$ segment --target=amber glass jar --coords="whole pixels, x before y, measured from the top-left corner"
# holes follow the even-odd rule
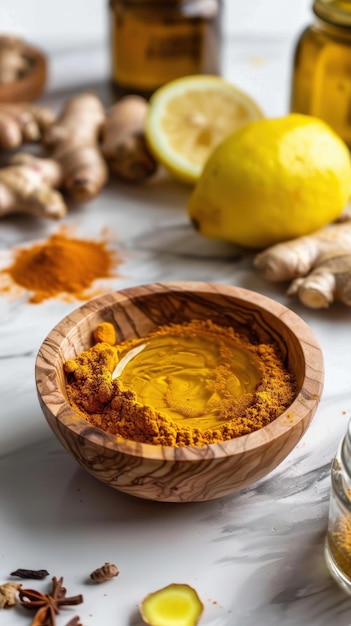
[[[109,0],[111,43],[112,79],[115,93],[119,96],[129,93],[135,93],[149,97],[155,89],[170,80],[186,75],[202,73],[213,74],[220,74],[221,22],[222,0]]]
[[[314,0],[313,9],[317,20],[303,32],[297,43],[293,65],[291,111],[317,116],[327,122],[346,142],[351,148],[351,2],[336,0]]]

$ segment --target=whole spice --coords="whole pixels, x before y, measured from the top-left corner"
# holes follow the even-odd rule
[[[310,235],[279,243],[267,248],[256,255],[253,262],[255,267],[262,272],[265,278],[272,281],[291,281],[287,291],[287,295],[297,295],[303,304],[311,308],[326,308],[336,300],[351,307],[351,292],[350,288],[351,276],[351,215],[347,210],[337,222],[332,223]]]
[[[93,295],[89,291],[95,280],[103,278],[110,278],[114,275],[113,269],[119,260],[117,254],[108,248],[106,240],[99,241],[71,238],[68,231],[62,229],[42,243],[38,243],[25,248],[16,249],[13,263],[0,273],[8,275],[13,284],[21,286],[32,293],[29,302],[34,303],[39,303],[49,298],[69,296],[79,299],[85,299]],[[6,290],[11,292],[11,286],[6,286]]]
[[[130,95],[123,98],[107,110],[103,133],[101,150],[109,166],[111,172],[130,182],[141,182],[155,173],[157,169],[157,163],[148,148],[144,134],[145,122],[149,105],[146,99],[136,95]]]
[[[29,569],[20,568],[12,572],[11,571],[11,576],[16,576],[20,578],[35,579],[42,579],[49,575],[48,571],[44,569],[35,570]]]
[[[81,595],[66,597],[66,590],[63,586],[63,577],[59,578],[53,577],[52,582],[52,588],[50,594],[44,594],[36,590],[26,589],[19,588],[19,598],[22,606],[26,608],[36,610],[36,613],[32,622],[31,626],[55,626],[56,622],[56,615],[58,615],[62,606],[80,605],[83,601],[83,596]]]
[[[0,35],[0,85],[7,85],[15,82],[28,74],[31,69],[31,61],[26,52],[25,43],[19,37],[8,35]]]
[[[81,625],[79,616],[75,616],[65,625],[68,626],[82,626],[82,623]]]
[[[99,138],[105,119],[105,112],[102,102],[94,93],[81,93],[74,96],[67,101],[56,121],[47,129],[44,135],[44,143],[50,152],[50,156],[59,166],[61,174],[58,187],[64,190],[74,201],[83,202],[90,200],[97,195],[106,183],[108,176],[107,166],[99,148]]]
[[[116,565],[106,562],[103,566],[96,569],[90,574],[90,578],[95,582],[99,583],[104,582],[115,577],[119,575],[119,571]]]
[[[278,347],[274,344],[253,343],[247,335],[236,333],[233,329],[216,326],[209,320],[194,320],[187,323],[160,327],[145,337],[113,345],[113,326],[110,333],[106,324],[92,335],[104,339],[64,365],[68,398],[73,408],[93,425],[112,434],[139,442],[176,447],[190,445],[198,446],[229,440],[261,428],[276,418],[290,405],[296,394],[295,381],[284,365]],[[121,371],[117,373],[121,363]]]
[[[35,142],[41,139],[45,131],[54,121],[55,115],[51,110],[44,107],[27,102],[11,103],[6,103],[0,102],[0,146],[1,150],[14,150],[20,147],[24,143]]]
[[[54,189],[57,178],[57,166],[54,161],[22,153],[18,153],[9,160],[7,165],[0,170],[0,217],[15,213],[20,213],[53,219],[61,218],[66,214],[67,206],[61,193]]]
[[[0,585],[0,609],[7,608],[16,605],[16,595],[18,590],[22,586],[18,583],[8,582]]]

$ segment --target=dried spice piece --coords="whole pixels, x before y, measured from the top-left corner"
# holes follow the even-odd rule
[[[4,608],[8,608],[16,604],[16,596],[17,590],[21,588],[21,584],[17,583],[8,582],[0,585],[0,609]]]
[[[67,626],[82,626],[79,616],[75,616],[65,625]]]
[[[33,579],[37,579],[39,580],[44,578],[49,575],[48,571],[44,569],[35,570],[22,568],[20,568],[10,573],[11,576],[16,576],[22,578]]]
[[[63,577],[59,578],[53,577],[52,582],[52,588],[50,594],[44,594],[36,590],[24,589],[19,589],[19,598],[22,606],[26,608],[36,610],[35,616],[32,622],[31,626],[55,626],[56,622],[56,616],[60,611],[61,606],[77,605],[83,602],[83,596],[79,594],[75,596],[66,597],[66,588],[63,587]]]
[[[181,584],[173,583],[146,596],[142,601],[140,607],[140,612],[144,622],[150,626],[164,626],[167,624],[177,624],[177,626],[196,626],[203,611],[204,607],[195,589],[186,584]]]
[[[119,575],[119,571],[116,565],[107,562],[101,567],[96,569],[90,574],[90,578],[95,582],[100,583],[108,580]]]

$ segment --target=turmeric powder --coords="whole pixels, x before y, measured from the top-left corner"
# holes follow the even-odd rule
[[[193,320],[180,324],[171,324],[160,327],[143,338],[132,339],[116,344],[114,326],[108,322],[99,325],[93,334],[94,345],[64,364],[68,398],[73,409],[95,426],[122,438],[150,444],[176,447],[205,445],[229,440],[262,428],[278,417],[291,403],[296,395],[296,382],[285,366],[277,345],[273,343],[253,343],[249,337],[230,328],[217,326],[210,320]]]
[[[328,546],[331,554],[337,565],[351,581],[351,515],[346,515],[337,520],[336,524],[332,531],[328,532]]]
[[[45,241],[34,245],[16,250],[13,263],[0,272],[2,278],[6,276],[10,282],[6,283],[6,277],[4,290],[10,292],[15,284],[33,293],[28,300],[32,303],[39,303],[47,299],[59,296],[84,300],[93,295],[88,291],[96,279],[111,278],[113,274],[113,269],[119,260],[117,254],[108,248],[106,241],[100,241],[71,238],[68,231],[63,228]]]

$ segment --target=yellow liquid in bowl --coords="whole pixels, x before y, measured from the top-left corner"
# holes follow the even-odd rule
[[[230,337],[202,335],[199,331],[195,336],[185,336],[170,334],[154,337],[122,354],[113,376],[119,377],[124,389],[133,391],[139,404],[148,406],[170,418],[181,426],[205,428],[214,428],[227,421],[228,417],[225,412],[220,410],[224,403],[254,393],[262,377],[258,357],[236,343]]]

